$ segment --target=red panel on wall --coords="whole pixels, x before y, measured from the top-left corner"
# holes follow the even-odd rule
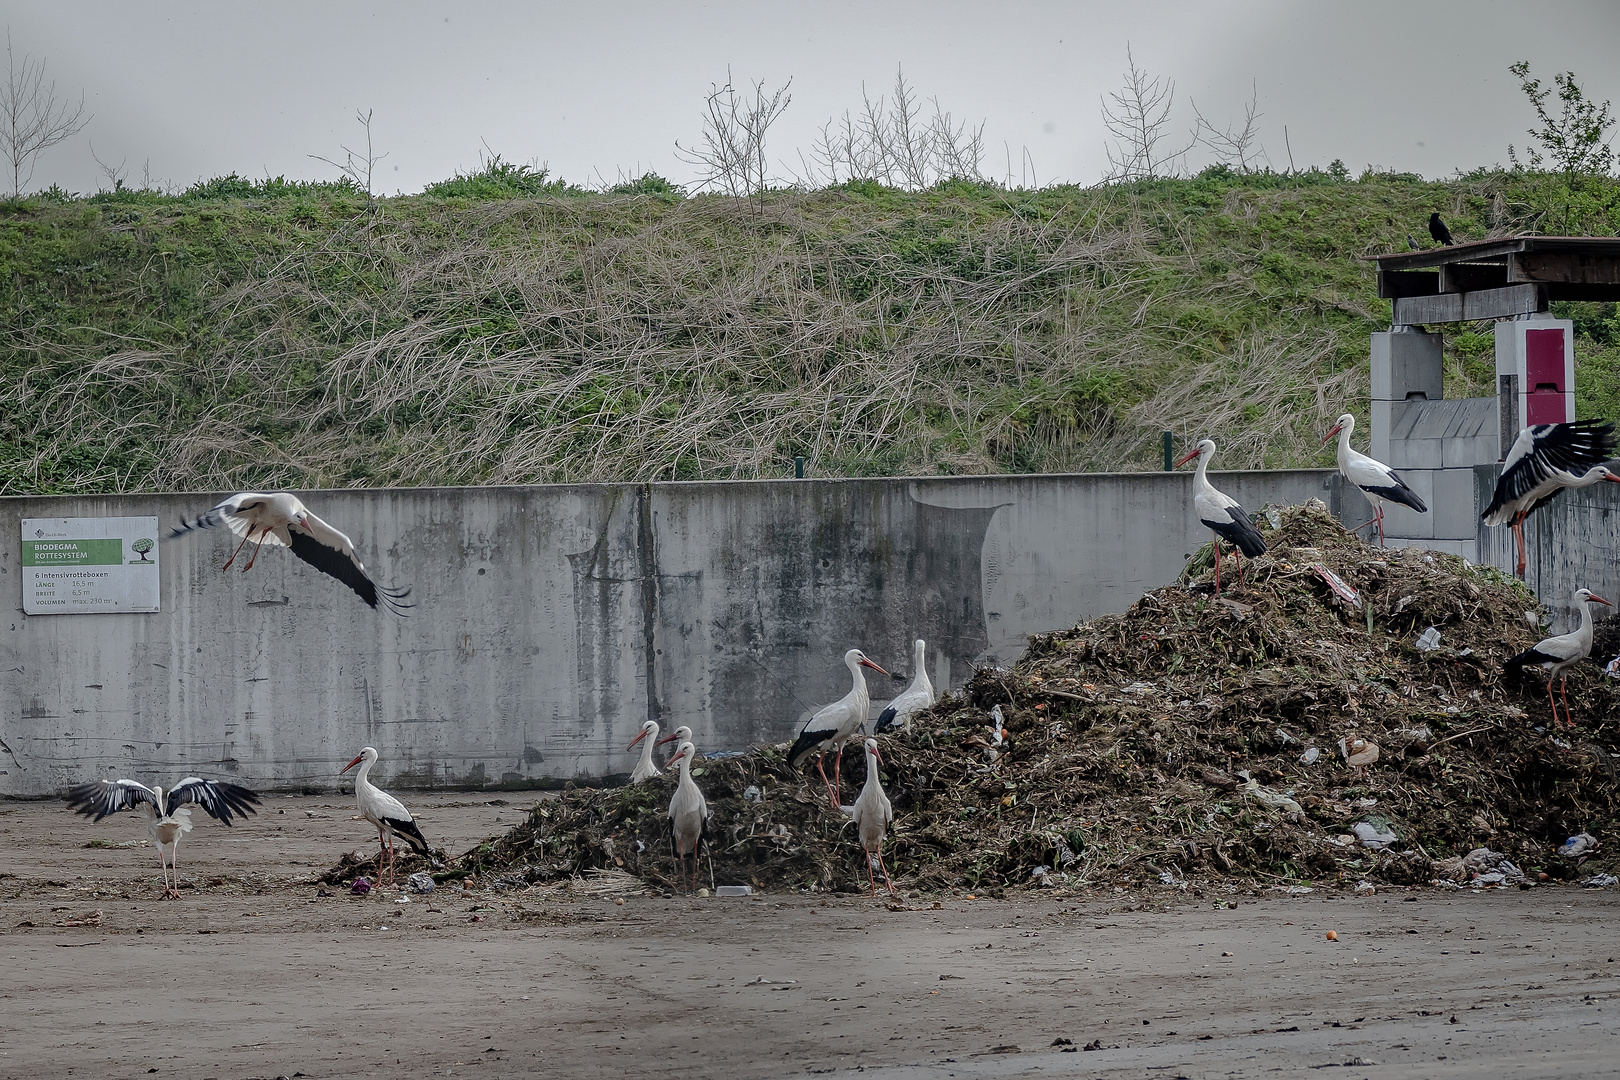
[[[1565,382],[1564,330],[1559,328],[1526,330],[1526,358],[1527,424],[1563,423],[1573,418],[1566,414]]]

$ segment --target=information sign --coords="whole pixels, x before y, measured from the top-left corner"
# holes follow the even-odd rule
[[[21,567],[24,611],[30,615],[77,613],[154,612],[160,610],[158,555],[158,521],[156,517],[27,519],[21,522]]]

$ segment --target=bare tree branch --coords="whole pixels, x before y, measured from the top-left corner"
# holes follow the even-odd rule
[[[769,129],[791,103],[791,78],[769,96],[765,95],[763,80],[753,83],[753,101],[735,91],[729,69],[725,85],[713,84],[705,102],[702,143],[694,147],[684,147],[676,141],[677,157],[707,170],[697,187],[716,186],[733,196],[759,195],[763,206],[763,196],[770,183],[765,146]]]
[[[36,60],[25,53],[19,61],[15,54],[8,28],[6,53],[8,66],[5,82],[0,85],[0,154],[12,167],[13,197],[20,196],[22,187],[31,182],[39,154],[65,141],[83,129],[92,117],[84,115],[83,95],[76,106],[56,99],[56,82],[45,82],[45,59]]]
[[[1172,149],[1164,147],[1174,98],[1174,80],[1150,77],[1144,69],[1138,68],[1128,44],[1127,50],[1128,68],[1122,90],[1110,94],[1102,103],[1102,116],[1114,143],[1106,148],[1111,171],[1105,179],[1116,181],[1163,178],[1179,171],[1177,166],[1191,146]]]
[[[1265,151],[1258,141],[1258,120],[1262,114],[1257,111],[1257,84],[1252,84],[1251,96],[1244,108],[1244,125],[1239,131],[1230,125],[1221,130],[1206,119],[1193,101],[1192,106],[1196,120],[1193,134],[1196,142],[1210,151],[1216,162],[1245,173],[1256,172],[1262,159],[1266,158]]]
[[[331,158],[312,154],[307,156],[315,160],[331,165],[339,170],[342,176],[357,188],[363,190],[369,198],[374,196],[372,185],[375,164],[387,157],[388,153],[378,154],[374,153],[371,129],[373,110],[369,109],[362,113],[357,109],[356,120],[362,126],[365,138],[365,152],[363,156],[345,145],[340,147],[346,154],[345,160],[341,163]]]

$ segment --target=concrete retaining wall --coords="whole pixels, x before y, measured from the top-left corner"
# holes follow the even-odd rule
[[[1572,600],[1574,590],[1585,587],[1620,607],[1620,536],[1620,484],[1600,483],[1584,489],[1565,491],[1531,513],[1524,525],[1527,559],[1525,581],[1554,616],[1553,634],[1572,630],[1579,617]],[[1512,532],[1506,527],[1491,528],[1479,525],[1479,558],[1512,574],[1516,560]],[[1476,501],[1481,510],[1491,502],[1499,470],[1498,465],[1484,465],[1475,469]],[[1598,618],[1606,617],[1606,609],[1596,608]]]
[[[962,684],[975,664],[1013,660],[1027,635],[1126,607],[1145,590],[1175,579],[1187,555],[1209,536],[1192,521],[1190,473],[324,491],[305,496],[313,510],[349,533],[379,581],[412,586],[416,608],[406,620],[378,612],[283,550],[266,550],[250,573],[220,572],[234,538],[217,531],[162,544],[160,613],[28,616],[20,609],[19,521],[25,518],[155,515],[166,526],[212,505],[211,495],[0,499],[0,586],[15,607],[0,625],[0,795],[44,796],[81,780],[121,774],[165,783],[188,773],[232,777],[265,788],[333,787],[336,771],[366,743],[379,748],[381,782],[394,787],[516,785],[627,771],[624,746],[646,718],[693,727],[700,747],[715,750],[789,738],[805,715],[849,689],[841,653],[858,646],[893,672],[909,674],[909,641],[928,638],[935,686]],[[1368,514],[1364,500],[1327,469],[1216,474],[1214,482],[1252,509],[1319,497],[1358,522]],[[904,685],[872,676],[872,699],[881,703]]]

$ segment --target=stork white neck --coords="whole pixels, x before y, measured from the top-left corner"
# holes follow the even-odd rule
[[[852,674],[852,687],[850,700],[855,704],[857,714],[864,717],[869,705],[869,695],[865,678],[860,669],[858,654],[852,653],[845,656],[846,665]]]

